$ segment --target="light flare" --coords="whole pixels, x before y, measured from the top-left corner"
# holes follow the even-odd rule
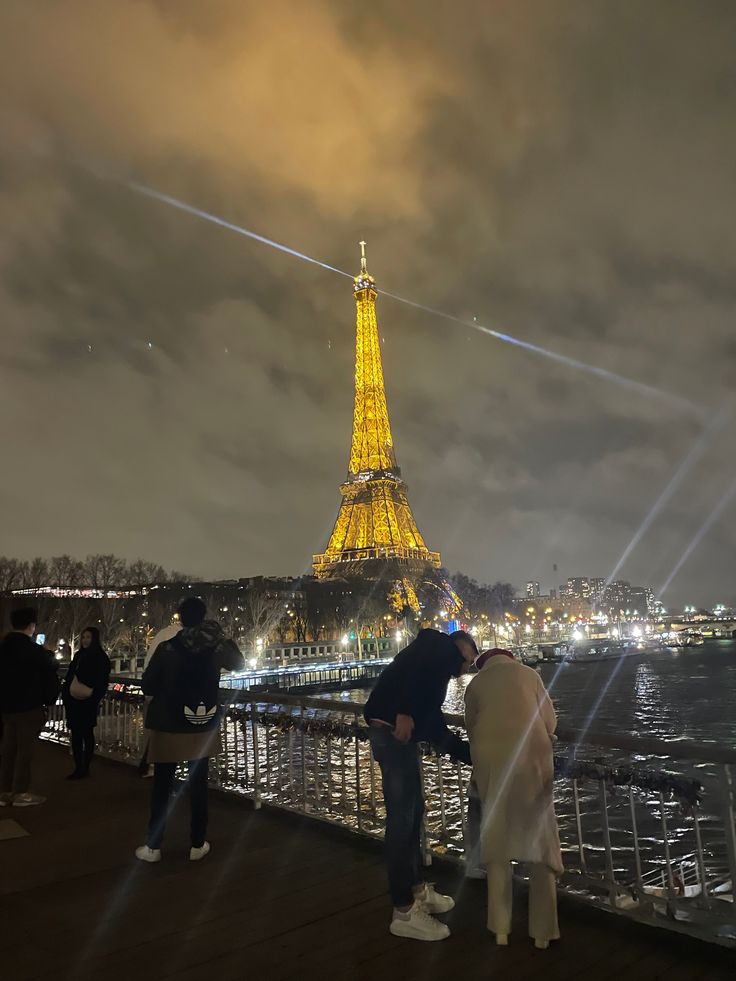
[[[720,499],[703,522],[678,560],[667,578],[657,592],[657,598],[660,599],[684,564],[701,542],[713,525],[736,496],[736,479],[735,477]]]
[[[723,409],[712,417],[709,423],[694,442],[637,530],[615,566],[607,578],[605,585],[609,586],[633,551],[649,529],[656,518],[671,499],[697,461],[700,459],[719,433],[734,419],[731,410]]]

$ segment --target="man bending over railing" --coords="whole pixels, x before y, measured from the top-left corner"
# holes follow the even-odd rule
[[[394,908],[390,929],[393,935],[428,941],[440,940],[449,936],[449,927],[432,916],[453,909],[453,898],[436,893],[432,885],[423,882],[420,839],[424,804],[417,742],[430,742],[438,751],[470,764],[469,744],[448,729],[442,711],[450,679],[467,671],[478,653],[472,637],[461,630],[449,635],[426,628],[382,672],[365,706],[365,717],[370,727],[369,736],[374,757],[381,770],[386,813],[385,850],[391,896]]]

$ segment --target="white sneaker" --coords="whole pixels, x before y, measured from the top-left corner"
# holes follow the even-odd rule
[[[136,848],[135,855],[139,860],[150,863],[155,863],[161,861],[161,850],[150,848],[147,844]]]
[[[408,912],[404,913],[394,910],[393,918],[390,925],[390,932],[396,936],[424,941],[438,941],[447,938],[450,934],[449,927],[432,917],[419,902],[415,902]]]
[[[15,794],[12,801],[12,806],[17,807],[25,807],[39,805],[46,802],[46,798],[40,795],[29,793]]]
[[[415,901],[419,902],[427,913],[434,915],[447,913],[455,907],[455,902],[453,898],[436,892],[433,883],[426,883],[423,892],[415,894]]]
[[[543,940],[535,939],[534,942],[535,948],[541,950],[545,950],[549,948],[549,940]]]
[[[198,861],[204,858],[211,851],[211,847],[209,842],[205,841],[201,847],[191,847],[190,852],[190,861]]]

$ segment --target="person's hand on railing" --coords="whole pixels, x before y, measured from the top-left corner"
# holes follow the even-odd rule
[[[393,730],[393,737],[402,743],[408,742],[411,738],[414,728],[414,720],[410,715],[398,714],[396,718],[395,726]]]

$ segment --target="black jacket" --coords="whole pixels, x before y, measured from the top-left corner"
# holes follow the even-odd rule
[[[103,650],[98,648],[80,648],[75,654],[71,662],[62,686],[62,697],[70,726],[94,725],[96,721],[99,705],[107,691],[111,666],[109,658]],[[75,699],[70,692],[71,682],[75,676],[83,684],[93,689],[92,695],[87,699]]]
[[[367,721],[378,719],[394,727],[397,714],[410,715],[414,721],[413,740],[431,742],[438,750],[470,764],[469,744],[448,729],[442,713],[442,706],[445,700],[450,679],[461,674],[464,663],[463,656],[449,636],[431,628],[420,631],[415,640],[396,655],[392,663],[383,670],[366,704],[364,712]]]
[[[141,684],[144,694],[153,697],[146,716],[146,728],[156,731],[174,733],[201,733],[217,728],[220,714],[219,695],[220,675],[222,670],[241,670],[244,666],[244,659],[234,641],[225,638],[221,626],[215,621],[206,620],[196,627],[182,629],[171,641],[164,642],[157,647],[143,676]]]
[[[58,696],[59,686],[56,661],[52,653],[36,643],[27,634],[13,630],[0,641],[0,712],[7,713],[24,712],[54,704]]]

